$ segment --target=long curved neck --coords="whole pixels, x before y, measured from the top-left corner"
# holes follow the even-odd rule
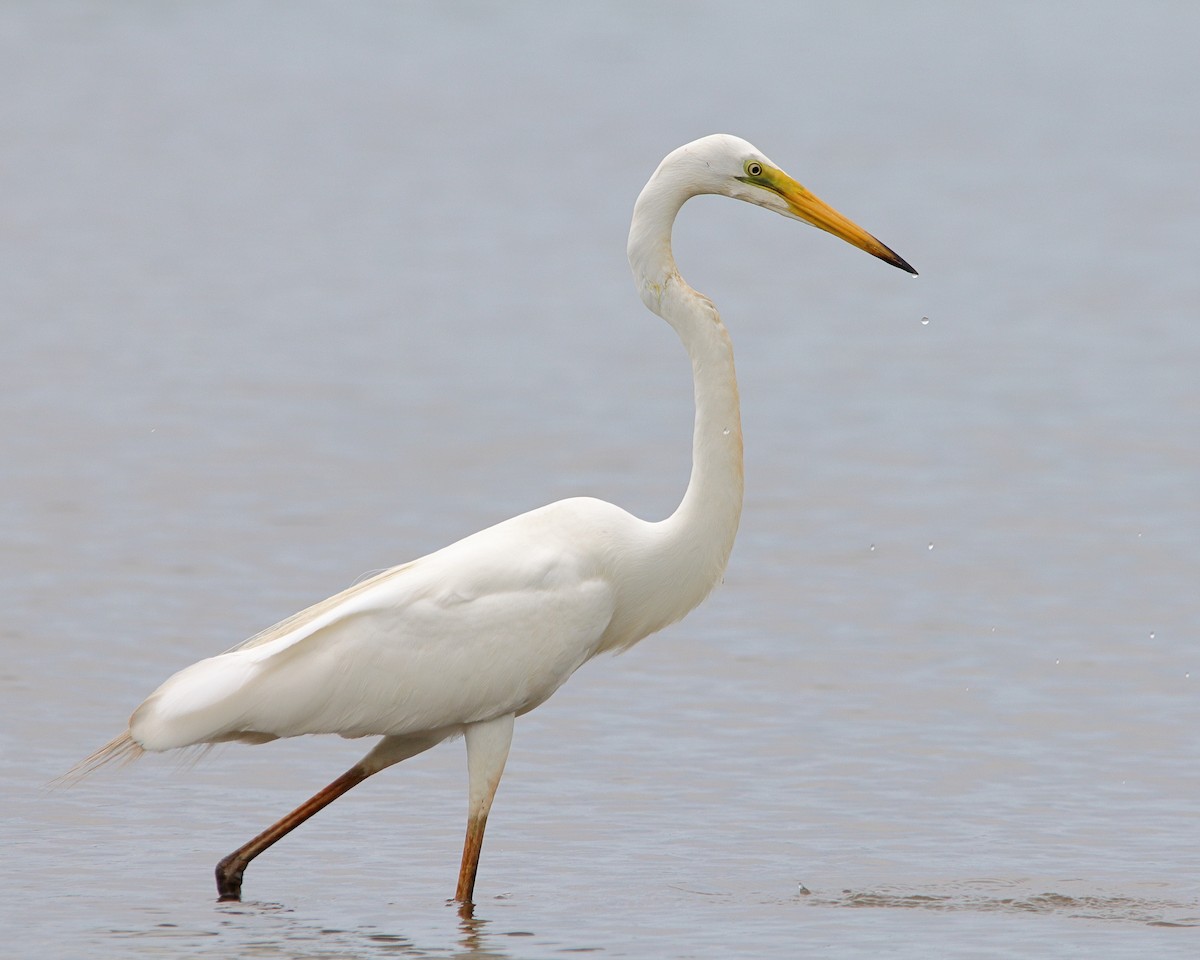
[[[732,549],[744,500],[743,451],[739,401],[731,340],[712,302],[691,288],[679,274],[671,250],[671,229],[680,207],[692,194],[686,187],[673,185],[661,167],[640,195],[636,205],[628,245],[629,259],[643,302],[676,330],[692,362],[695,403],[692,471],[686,492],[677,510],[660,524],[656,554],[672,577],[680,609],[663,612],[671,623],[700,602],[720,579]]]

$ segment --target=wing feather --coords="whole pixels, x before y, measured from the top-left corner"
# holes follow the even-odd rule
[[[344,736],[399,735],[450,728],[511,712],[522,713],[543,701],[597,650],[616,606],[613,587],[592,555],[579,549],[572,537],[548,536],[546,520],[535,511],[484,531],[419,560],[385,571],[302,611],[216,657],[200,661],[172,676],[134,712],[129,725],[133,742],[151,751],[234,739],[253,742],[312,733],[337,733]]]

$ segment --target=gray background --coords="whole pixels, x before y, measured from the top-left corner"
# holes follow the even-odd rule
[[[555,957],[578,951],[629,957],[1195,956],[1200,910],[1197,857],[1200,514],[1196,6],[1188,3],[802,4],[12,3],[0,7],[0,530],[2,952],[12,956]],[[744,404],[748,498],[725,585],[689,619],[620,658],[592,664],[519,727],[484,849],[476,923],[463,925],[449,906],[466,806],[462,745],[448,745],[371,781],[252,865],[244,905],[213,905],[212,863],[354,761],[366,745],[329,738],[223,750],[192,769],[158,757],[60,791],[44,784],[121,729],[126,713],[167,675],[376,570],[553,499],[591,493],[653,519],[673,510],[687,481],[691,415],[688,365],[671,330],[640,307],[622,253],[633,198],[659,159],[678,144],[716,130],[743,136],[918,267],[915,280],[815,231],[718,198],[695,200],[680,217],[675,248],[685,276],[717,301],[736,341]]]

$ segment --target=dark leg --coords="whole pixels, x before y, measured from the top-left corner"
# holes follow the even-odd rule
[[[320,810],[377,771],[361,763],[356,765],[269,828],[220,861],[216,868],[216,881],[220,901],[240,901],[243,874],[250,861]]]
[[[474,816],[469,819],[455,898],[461,904],[470,904],[473,899],[473,893],[479,862],[487,817],[485,813],[481,816]]]
[[[468,758],[469,782],[469,807],[467,829],[455,898],[461,905],[469,905],[472,901],[487,818],[507,759],[514,725],[514,715],[510,714],[492,720],[475,723],[467,727],[464,732]]]

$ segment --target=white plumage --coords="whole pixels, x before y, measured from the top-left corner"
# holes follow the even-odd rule
[[[745,141],[719,134],[680,147],[661,163],[637,200],[627,250],[642,301],[675,328],[692,361],[696,407],[692,475],[679,509],[664,521],[647,522],[603,501],[583,497],[560,501],[497,524],[425,557],[385,571],[289,618],[219,656],[200,661],[170,677],[134,711],[127,731],[84,763],[86,767],[136,753],[235,740],[253,743],[308,734],[384,737],[361,763],[217,866],[221,899],[239,899],[243,872],[249,861],[323,806],[368,776],[457,734],[465,734],[471,785],[467,838],[456,897],[466,904],[471,899],[486,817],[508,753],[514,719],[544,702],[584,662],[602,652],[619,651],[684,616],[704,598],[721,576],[733,544],[742,505],[742,442],[737,389],[730,339],[713,304],[682,281],[671,253],[671,228],[680,206],[693,195],[712,192],[748,201],[818,226],[909,272],[916,272],[897,255],[809,193]]]

